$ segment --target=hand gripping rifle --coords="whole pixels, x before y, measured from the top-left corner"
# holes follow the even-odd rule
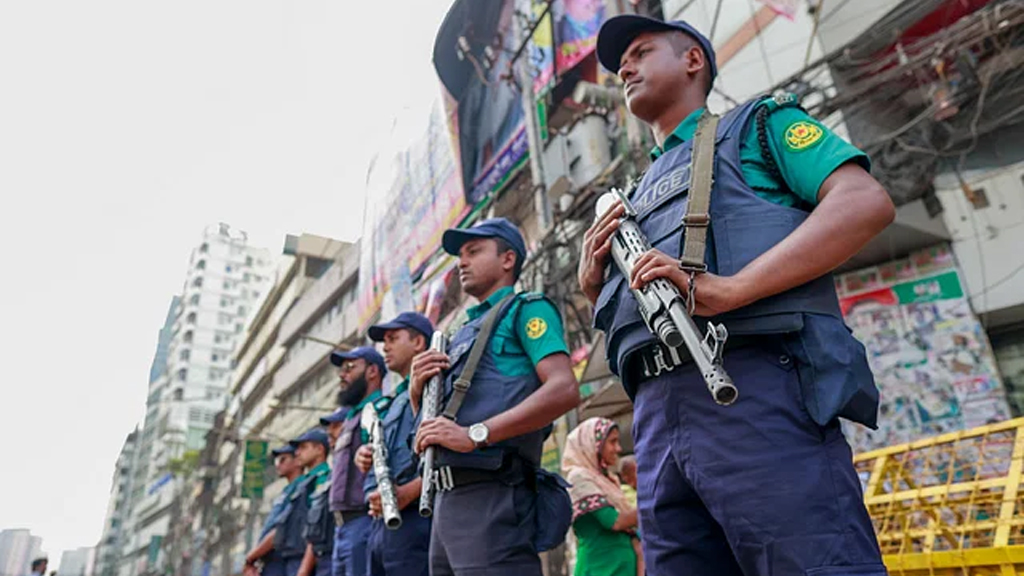
[[[377,482],[377,489],[380,496],[383,512],[383,519],[387,529],[396,530],[402,525],[402,519],[398,504],[395,487],[387,461],[388,452],[384,441],[383,426],[375,408],[371,402],[365,406],[361,415],[363,428],[367,430],[370,437],[372,452],[373,469]]]
[[[657,278],[640,289],[631,289],[641,314],[649,330],[671,349],[685,345],[701,373],[716,403],[723,405],[733,404],[739,393],[722,365],[722,354],[728,334],[724,325],[708,323],[708,333],[702,338],[690,314],[693,309],[693,293],[689,294],[690,308],[688,312],[686,302],[675,285],[665,278]],[[636,221],[637,212],[625,193],[618,189],[612,190],[626,210],[612,241],[611,253],[614,262],[628,283],[636,260],[652,248],[647,238]],[[602,214],[608,202],[598,202],[598,215]]]
[[[437,488],[435,465],[436,447],[432,445],[426,448],[423,453],[422,484],[419,506],[419,512],[422,517],[428,517],[432,515]],[[437,374],[429,380],[424,389],[422,396],[422,422],[439,416],[441,409],[443,390],[443,374]],[[430,348],[435,351],[446,352],[448,344],[448,339],[444,332],[438,330],[433,333]]]

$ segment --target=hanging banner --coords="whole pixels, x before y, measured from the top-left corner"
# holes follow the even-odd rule
[[[399,151],[391,161],[375,167],[368,190],[366,216],[360,247],[359,303],[359,331],[365,330],[379,311],[390,316],[411,309],[415,306],[412,292],[413,278],[438,250],[444,230],[456,225],[468,211],[461,183],[451,130],[455,125],[454,119],[446,116],[445,108],[439,100],[433,105],[425,133],[409,147]]]
[[[541,19],[532,36],[529,49],[531,69],[534,79],[534,94],[541,94],[554,84],[556,71],[562,75],[596,50],[596,38],[605,14],[604,0],[554,0],[550,11]],[[548,3],[544,0],[521,0],[521,4],[530,3],[529,9],[535,19],[544,13]]]
[[[241,497],[247,499],[261,499],[263,495],[265,470],[268,466],[268,443],[264,441],[246,441],[243,468],[243,475],[241,489]]]
[[[854,450],[860,452],[1004,420],[1010,417],[1009,407],[992,351],[983,328],[971,309],[948,246],[939,246],[913,254],[907,259],[845,274],[836,279],[844,319],[865,347],[881,398],[878,431],[873,432],[861,426],[844,423],[844,429]]]

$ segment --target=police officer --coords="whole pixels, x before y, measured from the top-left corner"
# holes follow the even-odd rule
[[[358,450],[356,461],[359,469],[368,474],[364,488],[374,521],[369,537],[368,556],[368,573],[372,576],[427,576],[431,521],[419,515],[416,503],[419,499],[422,483],[409,444],[410,437],[414,431],[415,419],[409,399],[408,386],[412,360],[415,355],[426,350],[433,332],[432,322],[421,314],[405,311],[389,322],[370,326],[368,336],[375,342],[384,342],[384,356],[388,369],[402,376],[403,380],[394,391],[390,405],[382,416],[383,432],[388,455],[387,459],[402,517],[402,525],[396,530],[387,530],[383,522],[380,495],[377,491],[377,481],[372,466],[372,447],[365,444]]]
[[[290,564],[274,547],[276,532],[283,519],[290,498],[300,483],[302,476],[302,468],[295,456],[295,448],[289,444],[272,450],[275,468],[279,477],[287,479],[288,483],[279,496],[274,500],[261,532],[258,543],[246,556],[245,561],[247,574],[256,569],[256,562],[261,562],[262,566],[259,572],[265,576],[294,576],[298,569],[300,558],[293,558]]]
[[[605,332],[608,362],[634,400],[635,447],[639,469],[639,508],[645,558],[650,575],[885,574],[879,551],[838,415],[874,427],[878,397],[863,349],[843,323],[830,273],[893,221],[895,208],[884,189],[868,173],[868,158],[798,108],[793,97],[757,98],[724,114],[715,130],[705,102],[717,72],[712,44],[689,24],[625,15],[607,20],[599,33],[597,50],[601,64],[621,77],[629,111],[651,126],[657,143],[650,166],[632,197],[640,226],[655,247],[637,261],[630,279],[611,266],[605,279],[611,240],[624,209],[616,204],[586,232],[579,270],[580,288],[595,306],[595,325]],[[723,322],[729,331],[723,364],[740,391],[733,406],[716,406],[686,351],[664,349],[643,323],[630,290],[657,278],[666,278],[687,295],[693,282],[696,316]],[[709,214],[692,214],[684,220],[692,183],[706,176],[690,165],[694,141],[716,143]],[[687,240],[697,241],[706,230],[707,249],[683,263]]]
[[[445,403],[453,398],[453,382],[464,370],[468,354],[490,311],[494,310],[499,318],[453,421],[442,416],[421,423],[414,441],[418,453],[431,444],[438,446],[437,461],[448,483],[435,502],[430,549],[431,576],[458,575],[540,575],[542,571],[536,549],[536,494],[530,482],[539,464],[543,440],[552,422],[579,403],[578,384],[572,370],[559,312],[543,295],[513,292],[527,252],[519,229],[502,217],[482,221],[471,228],[446,230],[443,236],[443,249],[458,257],[459,277],[463,291],[480,302],[467,310],[469,320],[452,336],[448,355],[433,350],[419,354],[413,361],[410,396],[417,410],[424,385],[433,376],[445,370]]]
[[[327,459],[330,449],[330,441],[326,432],[318,427],[310,430],[290,442],[295,449],[296,458],[302,467],[309,469],[297,492],[306,497],[308,509],[305,519],[304,537],[306,542],[305,551],[297,576],[329,576],[331,572],[330,554],[333,541],[333,518],[328,510],[327,496],[330,486],[330,470]]]
[[[366,572],[366,547],[371,523],[364,493],[365,474],[355,466],[354,460],[357,450],[365,441],[360,425],[362,408],[371,402],[380,412],[390,401],[382,396],[381,388],[386,369],[383,357],[372,347],[362,346],[347,352],[335,351],[331,357],[332,363],[340,368],[340,380],[343,388],[339,395],[339,405],[343,407],[344,413],[341,430],[333,455],[334,462],[330,494],[330,510],[334,514],[336,527],[334,539],[333,576],[363,576]]]

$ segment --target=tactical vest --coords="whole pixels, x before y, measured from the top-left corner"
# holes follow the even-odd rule
[[[305,553],[306,541],[304,536],[309,510],[309,497],[316,479],[310,476],[302,480],[287,500],[285,509],[282,513],[282,519],[276,527],[274,543],[274,550],[284,558],[300,557]]]
[[[705,259],[709,272],[725,276],[733,275],[792,233],[810,215],[806,210],[776,204],[759,197],[743,178],[740,152],[743,136],[761,99],[755,99],[726,113],[721,119],[717,128],[714,180],[710,203],[711,222]],[[649,167],[632,199],[638,213],[638,223],[654,247],[670,255],[682,254],[684,231],[682,220],[687,208],[693,138],[664,154]],[[803,329],[805,313],[816,313],[842,319],[832,276],[827,274],[800,286],[717,317],[713,321],[724,323],[731,335],[793,333]],[[611,370],[618,375],[629,354],[656,341],[644,323],[626,280],[613,264],[610,274],[596,302],[594,325],[606,334],[606,352]],[[625,383],[629,392],[635,383]]]
[[[307,516],[304,534],[306,540],[312,547],[314,552],[320,557],[333,550],[335,526],[335,518],[329,507],[330,483],[324,483],[313,495]]]
[[[354,455],[362,443],[360,424],[361,420],[358,414],[344,421],[342,430],[338,439],[334,456],[335,460],[332,470],[332,476],[329,502],[331,511],[357,511],[366,509],[363,487],[365,482],[365,475],[354,464]]]
[[[541,383],[535,371],[527,375],[507,376],[497,370],[491,344],[488,343],[461,408],[456,416],[458,424],[466,426],[482,422],[522,402],[539,387]],[[514,452],[535,465],[539,466],[544,440],[551,430],[550,426],[543,429],[464,454],[455,452],[438,446],[438,465],[495,470],[500,469],[505,453]],[[462,371],[485,318],[486,313],[463,325],[450,341],[449,354],[451,367],[445,379],[444,401],[441,406],[446,404],[451,395],[455,379]],[[506,315],[514,303],[537,300],[545,297],[539,294],[521,293],[506,301],[499,313],[499,320]]]
[[[403,485],[415,479],[418,475],[417,466],[413,459],[412,451],[406,443],[407,437],[400,437],[403,418],[412,418],[410,401],[408,392],[404,391],[393,399],[382,422],[384,433],[385,444],[388,450],[388,465],[396,485]]]

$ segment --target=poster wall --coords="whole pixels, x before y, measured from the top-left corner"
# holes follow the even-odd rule
[[[359,306],[359,331],[365,330],[379,310],[385,317],[416,308],[412,293],[413,278],[439,248],[443,231],[458,224],[468,211],[463,191],[451,130],[456,120],[447,116],[446,109],[439,100],[433,107],[425,134],[371,176],[360,251]]]
[[[530,50],[534,81],[534,94],[540,94],[553,84],[556,69],[560,74],[569,70],[590,54],[595,51],[597,34],[605,17],[605,0],[555,0],[549,12],[537,27],[533,35]],[[535,19],[543,13],[547,4],[546,0],[520,0],[524,3],[528,1]]]
[[[910,258],[837,276],[836,285],[846,322],[865,346],[881,397],[878,432],[844,422],[846,434],[856,453],[1009,419],[1010,413],[1005,393],[986,334],[971,308],[949,246],[941,245],[913,254]]]

